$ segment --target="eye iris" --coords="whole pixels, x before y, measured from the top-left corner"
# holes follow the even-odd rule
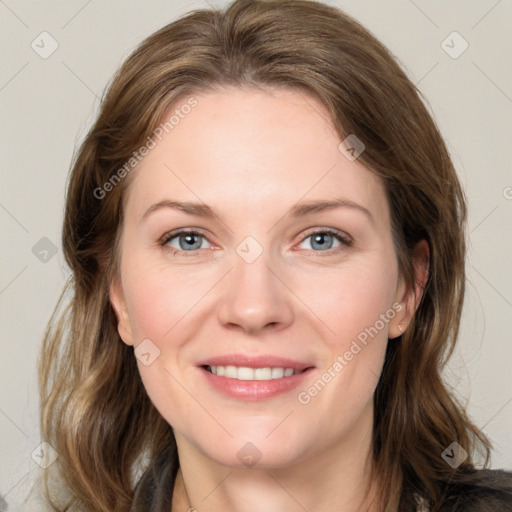
[[[313,236],[312,247],[315,248],[315,243],[316,244],[321,244],[316,248],[325,249],[330,249],[332,244],[332,235],[331,235],[327,233],[318,233],[314,235]],[[325,243],[325,237],[329,238],[331,243]]]
[[[196,234],[192,234],[188,233],[190,234],[181,235],[179,238],[180,249],[184,249],[188,248],[195,249],[199,249],[201,245],[201,244],[200,240],[195,242],[192,240],[195,238],[200,238],[200,235]],[[185,245],[181,242],[185,239]]]

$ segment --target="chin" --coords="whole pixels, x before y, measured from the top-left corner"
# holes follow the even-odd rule
[[[283,444],[281,437],[275,440],[265,439],[260,439],[249,436],[230,438],[229,442],[223,444],[219,444],[212,440],[212,445],[204,446],[204,439],[200,448],[206,456],[213,460],[218,464],[235,469],[245,468],[260,469],[283,468],[300,462],[305,455],[310,450],[305,449],[304,441],[297,440]]]

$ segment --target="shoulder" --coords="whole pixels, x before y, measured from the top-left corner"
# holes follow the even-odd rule
[[[438,512],[512,512],[512,471],[483,469],[457,474],[457,478],[446,485],[445,496],[441,506]]]

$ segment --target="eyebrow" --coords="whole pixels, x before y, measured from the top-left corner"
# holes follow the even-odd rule
[[[295,205],[286,213],[285,217],[300,217],[319,212],[339,208],[349,208],[364,213],[373,224],[375,224],[375,220],[370,211],[365,207],[348,199],[340,198],[336,198],[331,200],[315,200],[299,203]],[[183,202],[172,200],[162,200],[149,207],[143,215],[141,220],[145,219],[152,213],[162,209],[168,208],[181,211],[191,215],[207,218],[213,218],[218,216],[213,209],[204,203],[190,202]]]

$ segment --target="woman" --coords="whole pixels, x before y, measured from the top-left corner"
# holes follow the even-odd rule
[[[465,286],[465,198],[442,138],[416,90],[389,53],[366,29],[337,9],[311,1],[238,1],[221,11],[198,10],[154,33],[126,60],[109,87],[97,119],[76,156],[69,182],[63,236],[64,253],[73,273],[70,306],[52,320],[43,345],[40,369],[43,437],[60,455],[54,465],[69,498],[54,510],[119,511],[311,510],[380,511],[512,510],[511,473],[475,469],[474,459],[480,452],[488,463],[491,445],[446,388],[439,373],[457,338]]]

